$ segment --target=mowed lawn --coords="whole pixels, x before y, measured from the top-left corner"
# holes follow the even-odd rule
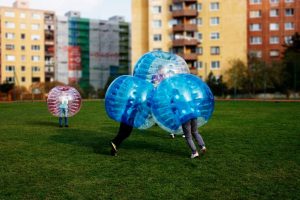
[[[69,120],[70,128],[58,128],[58,119],[49,115],[45,102],[35,103],[0,103],[0,199],[206,199],[300,199],[300,103],[244,102],[216,102],[215,111],[210,121],[203,127],[199,129],[206,143],[208,150],[207,154],[199,159],[189,159],[190,151],[182,137],[170,138],[168,134],[156,126],[146,130],[134,130],[133,134],[123,144],[117,157],[110,157],[109,152],[109,142],[114,136],[118,129],[118,123],[108,118],[105,112],[104,101],[84,102],[81,111]]]

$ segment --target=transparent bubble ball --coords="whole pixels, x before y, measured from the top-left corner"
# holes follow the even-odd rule
[[[214,97],[209,87],[198,77],[194,75],[190,74],[179,74],[164,80],[160,83],[154,92],[151,101],[151,106],[152,112],[154,119],[159,126],[163,129],[171,133],[178,134],[182,134],[182,129],[181,125],[191,119],[197,118],[198,127],[202,126],[208,121],[212,114],[214,109]]]
[[[190,73],[189,68],[187,64],[183,58],[177,55],[171,53],[160,51],[152,51],[145,54],[139,59],[134,67],[133,77],[134,76],[140,78],[147,81],[151,83],[156,87],[161,81],[172,76],[176,74],[183,74]]]
[[[74,115],[80,111],[82,99],[80,94],[75,88],[68,86],[56,86],[50,90],[47,100],[48,109],[51,114],[57,117],[59,117],[60,111],[60,105],[63,100],[67,100],[68,102],[68,117],[74,116]]]
[[[109,117],[119,122],[122,122],[134,127],[141,129],[145,129],[151,127],[154,123],[151,112],[151,108],[150,101],[153,89],[153,85],[146,81],[133,76],[123,75],[114,80],[110,85],[106,93],[105,98],[105,104],[106,112]]]

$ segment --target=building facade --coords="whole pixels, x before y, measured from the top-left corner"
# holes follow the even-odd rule
[[[247,4],[248,8],[248,14],[247,12],[248,20],[248,51],[250,55],[260,58],[267,62],[271,62],[275,60],[282,58],[282,53],[284,49],[284,45],[290,43],[292,35],[296,32],[300,32],[300,1],[298,0],[248,0]]]
[[[57,40],[56,45],[56,52],[57,50],[55,73],[58,81],[68,84],[78,84],[85,90],[91,87],[96,90],[103,89],[110,77],[116,74],[128,74],[130,65],[130,39],[129,23],[125,22],[124,18],[119,16],[112,17],[108,20],[102,20],[81,18],[80,12],[70,11],[63,17],[57,17],[57,23],[56,36]]]
[[[0,19],[1,27],[0,31],[1,37],[0,41],[1,47],[0,76],[1,83],[7,82],[9,83],[13,83],[17,86],[24,86],[28,89],[34,82],[42,82],[54,80],[53,66],[54,62],[54,37],[53,39],[54,31],[54,13],[49,11],[29,9],[28,1],[24,0],[19,0],[15,2],[13,7],[0,7]]]
[[[230,66],[230,60],[238,58],[246,62],[247,56],[247,30],[246,23],[247,17],[246,15],[247,5],[246,1],[235,0],[227,1],[179,0],[157,0],[153,1],[149,0],[132,0],[132,61],[134,65],[138,58],[148,51],[156,50],[160,50],[172,52],[181,56],[185,59],[192,73],[196,74],[205,79],[211,71],[217,77],[223,74]]]

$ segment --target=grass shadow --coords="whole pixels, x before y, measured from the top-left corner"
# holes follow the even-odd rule
[[[37,126],[42,126],[53,127],[57,127],[59,126],[58,122],[50,121],[44,121],[38,120],[40,121],[27,121],[26,124]]]
[[[50,136],[50,140],[60,143],[68,144],[87,147],[92,148],[94,153],[105,155],[110,155],[110,142],[114,135],[108,134],[105,132],[85,130],[71,129],[67,129],[63,128],[57,130],[57,135]],[[187,152],[181,151],[179,149],[172,146],[165,145],[164,146],[165,142],[160,143],[149,138],[150,137],[157,137],[161,139],[172,140],[167,137],[161,136],[159,134],[151,133],[152,131],[145,133],[144,138],[134,136],[140,133],[134,131],[131,136],[124,141],[119,149],[126,149],[131,150],[135,149],[138,151],[142,149],[144,150],[156,152],[158,151],[169,154],[174,155],[181,155],[185,156]],[[108,127],[107,130],[111,130],[116,129],[112,127]]]

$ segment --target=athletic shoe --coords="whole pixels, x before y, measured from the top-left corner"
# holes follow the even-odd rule
[[[113,156],[117,156],[117,149],[116,145],[112,142],[110,142],[111,148],[111,155]]]
[[[58,126],[61,128],[64,126],[60,125]]]
[[[203,146],[200,151],[203,153],[201,154],[205,154],[207,150],[205,146]]]
[[[175,137],[175,135],[174,134],[170,134],[170,136],[173,140]]]
[[[70,127],[67,125],[65,125],[65,127]]]
[[[197,151],[196,152],[191,154],[191,159],[193,159],[197,157],[199,157],[199,155]]]
[[[185,135],[183,133],[182,137],[185,138]]]

